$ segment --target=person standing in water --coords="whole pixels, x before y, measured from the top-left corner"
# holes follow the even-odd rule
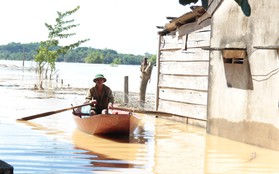
[[[93,108],[91,109],[90,114],[91,115],[100,114],[104,114],[108,113],[108,109],[112,109],[113,108],[114,98],[112,91],[109,87],[104,84],[107,80],[104,76],[103,74],[96,74],[94,79],[92,80],[95,82],[95,86],[89,89],[86,96],[86,102],[92,103]]]

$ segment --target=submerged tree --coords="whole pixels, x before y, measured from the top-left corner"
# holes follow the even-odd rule
[[[141,76],[140,93],[140,107],[142,108],[144,107],[146,92],[147,84],[149,80],[150,82],[150,78],[152,73],[152,67],[153,69],[152,63],[147,60],[149,59],[145,57],[142,62],[141,65],[140,69],[141,73],[141,74],[140,78]]]
[[[59,46],[59,41],[63,40],[61,39],[66,39],[72,36],[76,35],[76,33],[65,33],[65,31],[69,31],[71,29],[79,26],[79,24],[74,24],[74,19],[68,20],[64,18],[66,18],[76,12],[81,7],[77,6],[76,8],[70,11],[67,11],[63,13],[61,12],[57,12],[58,16],[56,19],[56,24],[52,25],[45,23],[45,26],[48,28],[49,32],[48,36],[48,40],[40,42],[40,45],[36,55],[35,56],[35,62],[37,62],[38,66],[38,72],[41,78],[45,70],[45,76],[47,79],[48,73],[48,69],[50,68],[49,78],[51,79],[54,71],[55,69],[55,63],[59,55],[61,55],[65,54],[71,49],[73,49],[77,47],[81,44],[89,40],[89,39],[80,40],[74,43],[64,46]]]

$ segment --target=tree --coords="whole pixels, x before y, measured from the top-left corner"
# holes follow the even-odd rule
[[[150,54],[151,53],[146,53],[143,55],[123,54],[111,49],[99,49],[88,47],[82,47],[80,46],[76,48],[71,49],[65,54],[60,54],[56,60],[56,62],[68,62],[91,63],[95,63],[95,60],[89,58],[95,55],[91,52],[98,52],[99,56],[103,56],[96,62],[107,64],[115,64],[136,65],[140,65],[143,58],[147,57],[149,62],[151,62],[154,66],[156,63],[156,55]],[[39,42],[25,44],[17,43],[12,42],[6,45],[0,45],[0,59],[9,60],[28,60],[26,61],[34,60],[35,55],[43,58],[43,55],[37,55],[38,53],[37,51],[42,43],[37,43]],[[48,63],[46,62],[40,61],[43,63]],[[44,67],[41,64],[40,67]],[[41,54],[44,52],[42,50]],[[87,61],[84,59],[87,58]],[[91,53],[94,55],[90,55]]]
[[[88,63],[95,63],[100,64],[104,62],[104,54],[103,56],[102,52],[98,51],[93,51],[85,58],[85,62]]]
[[[150,79],[152,73],[152,69],[153,67],[151,62],[148,62],[148,58],[145,57],[142,62],[141,65],[140,69],[141,73],[141,77],[140,92],[140,107],[144,107],[146,92],[147,84]]]
[[[113,59],[112,65],[113,64],[118,65],[122,63],[120,58],[117,58]]]
[[[65,19],[74,13],[78,11],[80,7],[78,6],[74,9],[63,13],[61,12],[57,12],[58,16],[56,19],[56,24],[52,25],[45,23],[45,26],[48,28],[49,32],[48,36],[48,40],[40,42],[40,45],[35,56],[35,60],[38,64],[38,72],[41,77],[42,75],[45,67],[47,64],[47,68],[45,70],[45,77],[47,77],[48,73],[48,69],[49,67],[51,71],[50,74],[50,80],[51,78],[53,73],[55,69],[55,63],[59,55],[62,55],[67,53],[68,51],[77,47],[81,44],[89,40],[89,39],[80,40],[74,43],[64,46],[59,46],[59,41],[63,40],[61,39],[66,39],[72,36],[76,35],[76,33],[65,33],[65,31],[69,31],[71,29],[79,26],[79,24],[74,24],[74,19],[69,20]]]
[[[151,55],[148,60],[150,62],[151,62],[152,65],[155,65],[157,60],[157,56],[155,55]]]

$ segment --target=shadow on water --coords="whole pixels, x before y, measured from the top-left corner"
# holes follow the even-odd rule
[[[109,135],[97,135],[99,136],[94,135],[90,135],[83,132],[77,129],[75,129],[72,135],[72,140],[76,147],[77,148],[86,149],[101,157],[105,158],[108,160],[112,160],[112,159],[120,161],[125,161],[136,160],[138,155],[140,151],[145,149],[146,147],[144,143],[137,143],[136,137],[130,136],[126,136],[122,137]]]
[[[139,125],[135,134],[127,135],[111,134],[95,135],[94,136],[105,139],[107,139],[114,142],[119,143],[129,143],[129,144],[133,143],[140,144],[146,144],[148,140],[144,136],[140,136],[144,134],[144,130],[142,126],[140,125]]]
[[[17,120],[18,123],[24,124],[30,127],[31,127],[32,130],[38,131],[42,131],[46,134],[49,135],[53,134],[57,135],[61,134],[61,135],[65,132],[63,131],[62,131],[54,129],[49,128],[33,122],[31,121],[25,121]]]
[[[92,157],[87,159],[89,160],[91,165],[87,165],[87,167],[92,167],[94,171],[102,171],[106,168],[135,168],[139,165],[131,163],[130,162],[117,159],[113,158],[109,158],[107,155],[96,153],[98,152],[87,151],[87,149],[83,149],[78,147],[74,147],[78,150],[80,150],[85,151],[80,153],[80,154],[92,156],[97,156],[93,158]]]

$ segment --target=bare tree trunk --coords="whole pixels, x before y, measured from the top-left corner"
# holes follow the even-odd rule
[[[152,71],[152,66],[150,62],[147,62],[147,58],[144,58],[143,63],[142,61],[141,67],[140,69],[142,73],[141,74],[140,94],[140,107],[142,107],[143,109],[145,101],[146,93],[147,84],[150,79]]]

